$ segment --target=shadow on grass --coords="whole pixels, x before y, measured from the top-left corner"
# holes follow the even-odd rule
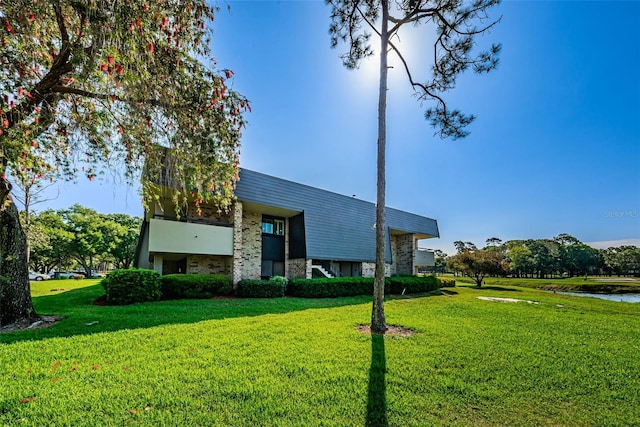
[[[310,309],[337,307],[367,303],[371,301],[371,296],[317,299],[289,298],[257,299],[227,299],[173,300],[118,306],[100,306],[92,303],[104,293],[102,286],[98,284],[53,295],[34,297],[33,301],[36,312],[41,315],[63,316],[63,320],[48,328],[43,328],[10,332],[0,334],[0,343],[45,339],[55,337],[63,337],[176,324],[186,324],[209,320],[216,320],[228,318],[260,316],[266,314],[279,314]]]
[[[366,420],[365,426],[369,427],[388,427],[386,393],[386,383],[385,379],[386,369],[386,363],[384,335],[378,334],[371,334],[371,347],[372,355],[369,375],[367,409]]]
[[[247,299],[242,298],[232,299],[171,300],[121,306],[99,306],[92,303],[104,293],[102,285],[97,284],[53,295],[34,297],[33,301],[36,312],[41,315],[62,316],[63,320],[48,328],[44,328],[0,333],[0,343],[5,343],[92,334],[102,332],[112,332],[121,330],[146,328],[164,325],[196,323],[202,321],[230,318],[259,316],[267,314],[277,314],[312,309],[338,307],[370,303],[371,296],[361,296],[317,299],[297,298]],[[425,294],[411,296],[406,295],[401,298],[413,298],[429,296]]]
[[[469,289],[478,290],[494,290],[498,291],[517,292],[523,292],[519,289],[511,288],[507,288],[499,286],[485,286],[479,287],[472,284],[468,284],[467,286],[463,286]]]

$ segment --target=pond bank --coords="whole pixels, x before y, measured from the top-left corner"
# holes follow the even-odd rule
[[[595,293],[573,292],[559,292],[560,294],[576,296],[585,297],[599,298],[601,299],[619,302],[640,303],[640,293],[609,294]]]
[[[614,283],[585,283],[583,284],[548,284],[536,287],[537,289],[550,291],[601,294],[621,294],[640,293],[640,287],[622,283],[612,284]]]

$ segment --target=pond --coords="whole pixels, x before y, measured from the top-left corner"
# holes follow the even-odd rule
[[[603,294],[589,293],[563,292],[557,292],[560,294],[587,297],[591,297],[603,299],[612,301],[623,302],[640,303],[640,293],[614,294]]]

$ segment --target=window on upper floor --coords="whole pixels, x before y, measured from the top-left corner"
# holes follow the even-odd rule
[[[261,229],[263,234],[272,234],[277,235],[284,236],[285,232],[285,221],[282,219],[271,218],[267,217],[263,217]]]

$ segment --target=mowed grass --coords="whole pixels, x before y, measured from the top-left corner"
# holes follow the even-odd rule
[[[122,307],[94,306],[91,302],[102,293],[99,285],[90,286],[33,299],[39,313],[67,316],[65,320],[47,329],[0,334],[0,425],[97,425],[308,426],[553,425],[640,425],[640,305],[572,297],[523,288],[477,289],[470,287],[448,289],[446,294],[387,300],[387,322],[411,328],[417,333],[409,337],[370,337],[354,329],[370,319],[370,297],[311,300],[292,298],[267,300],[241,299],[166,301]],[[477,296],[519,298],[540,304],[481,301]]]
[[[584,275],[580,277],[564,278],[548,278],[542,279],[532,278],[486,277],[483,286],[517,286],[531,288],[574,292],[573,291],[613,293],[640,293],[640,278],[611,276],[588,276],[585,280]],[[453,280],[460,284],[475,284],[472,278],[448,274],[439,277],[446,279]]]

